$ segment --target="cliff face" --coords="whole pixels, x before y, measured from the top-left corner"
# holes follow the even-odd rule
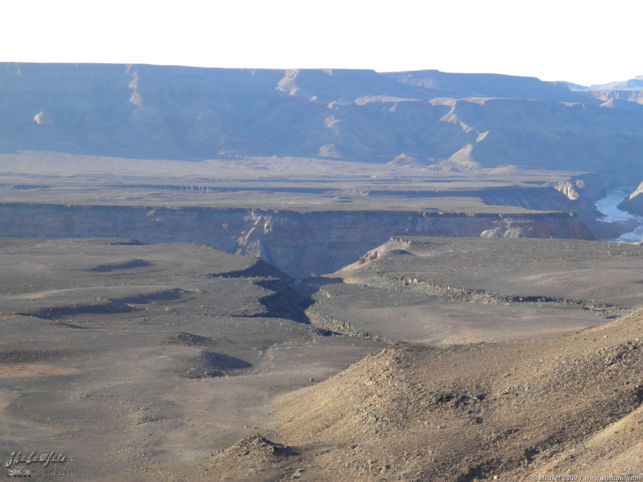
[[[643,216],[643,181],[624,201],[619,204],[619,208],[629,212],[634,215]]]
[[[247,254],[260,257],[287,273],[300,278],[315,274],[330,273],[356,260],[365,252],[385,242],[392,236],[407,234],[443,236],[526,237],[593,239],[592,234],[578,218],[565,213],[547,213],[504,216],[495,214],[447,214],[420,212],[350,211],[327,211],[304,213],[293,211],[267,211],[240,209],[186,208],[156,208],[104,206],[76,206],[21,204],[5,204],[0,207],[0,233],[5,237],[39,237],[54,238],[77,237],[127,237],[146,243],[189,242],[207,245],[231,253]]]
[[[606,104],[589,92],[573,92],[561,83],[541,82],[533,78],[494,75],[452,74],[431,71],[384,74],[366,70],[284,70],[206,69],[136,65],[0,64],[0,151],[39,150],[125,157],[199,160],[220,157],[275,156],[320,157],[387,163],[403,153],[425,165],[447,160],[459,153],[487,168],[511,164],[523,167],[603,172],[622,171],[626,178],[642,176],[639,154],[643,148],[643,106],[634,102]]]

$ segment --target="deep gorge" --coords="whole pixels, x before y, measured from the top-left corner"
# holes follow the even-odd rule
[[[367,251],[385,242],[392,236],[408,234],[440,236],[499,237],[523,237],[593,239],[592,233],[578,217],[565,213],[539,213],[518,215],[377,211],[323,211],[301,212],[290,210],[229,209],[200,207],[156,208],[130,206],[109,206],[8,203],[0,206],[0,232],[3,237],[85,238],[100,237],[130,238],[143,243],[187,242],[206,245],[230,253],[247,254],[261,258],[294,277],[300,278],[332,272],[355,261]]]

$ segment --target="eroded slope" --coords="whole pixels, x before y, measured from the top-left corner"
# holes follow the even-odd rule
[[[640,404],[643,399],[641,372],[643,365],[639,335],[643,326],[643,310],[606,325],[545,341],[465,345],[437,348],[420,344],[398,343],[366,358],[341,373],[317,385],[280,397],[274,407],[280,445],[260,437],[248,439],[212,458],[208,473],[239,479],[268,480],[291,477],[306,480],[530,480],[535,476],[640,476],[643,466],[640,454],[641,426]]]
[[[641,371],[643,361],[639,336],[643,327],[643,310],[603,326],[585,330],[555,339],[501,344],[476,344],[438,348],[416,344],[396,344],[355,364],[351,368],[320,384],[282,397],[274,407],[284,441],[300,449],[299,462],[311,478],[326,477],[336,480],[348,480],[353,477],[422,480],[470,480],[477,477],[520,480],[532,475],[559,475],[569,473],[592,475],[640,475],[643,465],[636,448],[641,435],[639,406],[643,397]]]
[[[641,305],[641,287],[643,267],[643,250],[640,246],[567,240],[505,239],[499,240],[452,238],[396,237],[332,276],[345,280],[343,284],[325,285],[314,297],[315,302],[307,311],[314,325],[338,331],[376,337],[391,341],[405,340],[438,343],[455,343],[504,340],[555,334],[604,322]]]

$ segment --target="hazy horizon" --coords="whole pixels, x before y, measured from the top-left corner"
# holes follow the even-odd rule
[[[222,5],[194,0],[185,0],[180,6],[143,1],[81,2],[77,0],[64,0],[54,3],[37,0],[30,2],[16,2],[4,8],[5,27],[0,32],[0,59],[10,62],[113,63],[171,65],[217,68],[296,68],[371,69],[381,73],[433,69],[445,72],[470,73],[491,73],[535,77],[545,81],[566,81],[586,86],[630,79],[643,74],[643,65],[627,52],[627,46],[638,44],[638,14],[643,7],[629,0],[618,0],[610,5],[610,11],[627,11],[616,20],[601,9],[594,9],[579,1],[522,3],[497,0],[482,3],[463,0],[441,4],[430,4],[409,0],[398,2],[394,8],[384,2],[307,2],[305,6],[292,0],[279,0],[268,3],[249,0]]]

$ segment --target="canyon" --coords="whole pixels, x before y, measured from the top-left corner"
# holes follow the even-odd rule
[[[452,74],[433,70],[385,73],[366,70],[211,69],[142,65],[0,63],[0,424],[0,452],[10,460],[9,476],[40,474],[14,453],[55,452],[66,459],[54,462],[78,480],[522,480],[561,474],[637,476],[641,474],[641,356],[643,240],[643,107],[640,78],[595,87],[496,74]]]
[[[144,243],[193,242],[232,253],[259,257],[300,280],[336,271],[396,235],[459,236],[497,238],[521,237],[585,239],[615,239],[638,228],[639,217],[603,218],[595,203],[605,194],[604,178],[558,171],[514,169],[473,168],[460,172],[419,167],[291,158],[251,159],[239,163],[223,160],[185,163],[181,161],[143,161],[34,152],[0,156],[5,172],[0,175],[0,232],[4,237],[61,238],[125,237]],[[610,200],[615,206],[626,191]]]
[[[399,234],[507,237],[559,237],[583,239],[592,239],[592,235],[582,222],[566,213],[515,214],[511,215],[419,212],[361,211],[330,211],[310,212],[199,208],[146,208],[107,206],[11,205],[0,205],[0,230],[6,237],[49,238],[102,237],[127,237],[143,243],[189,242],[211,246],[229,252],[259,257],[297,278],[304,278],[334,271],[356,260],[365,252]]]
[[[125,236],[143,242],[187,241],[205,244],[229,252],[259,256],[298,278],[332,272],[394,236],[412,233],[443,236],[544,237],[613,240],[639,229],[639,217],[606,222],[594,204],[615,188],[623,188],[621,208],[639,213],[636,185],[643,179],[643,107],[636,96],[638,81],[584,87],[563,82],[543,82],[535,78],[488,74],[454,74],[434,71],[382,73],[366,70],[302,70],[212,69],[143,65],[53,64],[3,63],[0,71],[0,236],[65,237]]]

